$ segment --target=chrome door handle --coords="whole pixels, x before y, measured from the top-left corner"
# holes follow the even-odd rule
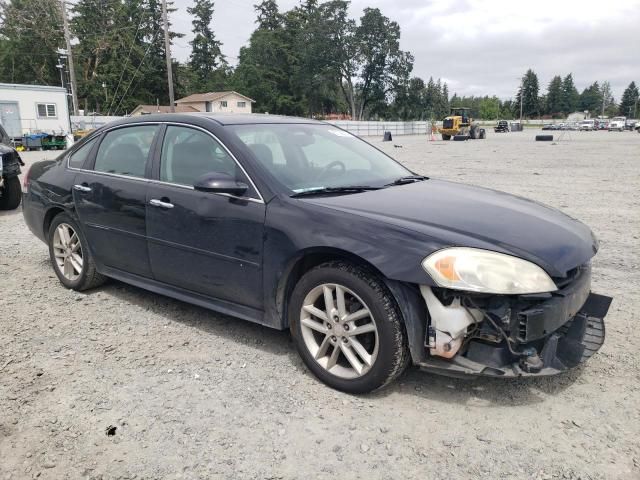
[[[84,193],[88,193],[92,191],[92,190],[90,187],[78,184],[77,184],[72,187],[76,190]]]
[[[153,206],[163,208],[170,209],[175,207],[172,203],[164,202],[160,200],[156,199],[151,199],[149,203]]]

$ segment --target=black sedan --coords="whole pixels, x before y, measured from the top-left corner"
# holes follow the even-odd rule
[[[576,366],[597,351],[604,341],[604,319],[612,299],[591,292],[591,260],[599,246],[593,234],[583,223],[533,201],[490,190],[416,175],[366,142],[334,126],[310,120],[263,115],[224,116],[172,114],[131,118],[101,128],[56,159],[33,164],[25,182],[23,216],[33,233],[48,244],[53,268],[64,287],[82,291],[97,286],[109,277],[226,314],[278,329],[290,329],[300,354],[311,371],[330,386],[348,392],[367,392],[391,382],[411,363],[429,371],[453,375],[525,376],[554,374]]]

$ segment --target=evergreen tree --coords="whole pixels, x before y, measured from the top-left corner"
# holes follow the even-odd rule
[[[186,11],[194,17],[192,21],[194,37],[190,43],[192,50],[189,60],[189,65],[197,80],[194,88],[201,91],[213,91],[223,89],[226,80],[227,62],[221,50],[221,43],[216,39],[211,27],[214,10],[214,2],[210,0],[195,0],[193,7],[188,7]]]
[[[639,91],[634,81],[633,80],[625,90],[621,98],[618,114],[630,118],[637,118],[636,116],[638,113],[638,107]]]
[[[591,115],[599,115],[601,105],[602,101],[602,97],[599,85],[597,81],[590,86],[584,89],[580,96],[579,107],[581,111],[589,111]]]
[[[548,86],[545,105],[545,113],[550,115],[555,118],[561,114],[563,107],[563,99],[562,80],[560,76],[554,76]]]
[[[127,89],[128,79],[135,74],[136,64],[141,60],[142,52],[133,41],[139,32],[140,21],[135,23],[128,15],[128,11],[122,3],[117,0],[80,0],[73,8],[73,17],[71,23],[72,33],[78,38],[79,42],[75,50],[79,105],[88,112],[98,112],[106,114],[111,108],[115,108],[122,98],[131,94],[131,88]]]
[[[276,0],[265,0],[254,6],[257,13],[257,18],[256,22],[259,30],[276,31],[282,26],[282,17],[279,12]]]
[[[502,103],[501,107],[500,116],[503,120],[504,119],[510,120],[515,118],[514,113],[516,107],[515,103],[511,100],[507,100],[503,102]]]
[[[62,33],[62,20],[59,0],[11,0],[10,3],[4,0],[0,0],[0,82],[15,83],[52,85],[60,86],[60,71],[55,67],[58,63],[57,48],[66,48]]]
[[[288,41],[283,23],[283,19],[277,9],[277,4],[272,0],[265,0],[260,4],[255,6],[258,17],[258,27],[253,33],[247,46],[240,48],[239,61],[232,80],[232,84],[235,89],[256,100],[257,111],[283,114],[300,115],[303,111],[303,106],[297,101],[292,92],[291,79],[291,51],[292,47]]]
[[[446,86],[446,82],[443,86],[441,79],[437,79],[436,86],[437,99],[436,106],[437,118],[443,118],[449,113],[448,98],[448,87]]]
[[[522,108],[523,116],[526,117],[538,116],[540,112],[539,95],[539,84],[537,76],[531,69],[528,69],[524,76],[516,97],[516,100],[519,110],[522,103]]]
[[[580,96],[578,91],[574,83],[572,74],[570,73],[563,79],[562,86],[562,92],[563,96],[562,105],[563,109],[562,110],[565,114],[569,114],[575,111],[579,108],[579,102]]]
[[[449,93],[448,86],[446,82],[444,82],[442,90],[442,98],[444,113],[445,115],[449,113],[450,108],[449,101]]]
[[[427,114],[429,118],[436,118],[438,119],[443,118],[439,109],[439,94],[436,83],[434,82],[433,77],[430,77],[428,81],[425,89],[424,98],[424,106]]]

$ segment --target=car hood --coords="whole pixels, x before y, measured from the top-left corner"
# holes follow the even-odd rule
[[[429,245],[454,246],[463,246],[488,249],[514,255],[534,262],[546,270],[551,276],[561,277],[574,268],[588,262],[597,251],[598,246],[595,237],[587,226],[557,210],[524,198],[493,190],[446,181],[431,179],[416,183],[356,194],[308,198],[307,202],[392,224],[424,234]],[[425,250],[425,256],[432,252]]]

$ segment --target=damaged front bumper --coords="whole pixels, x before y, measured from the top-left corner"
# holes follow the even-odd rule
[[[465,304],[465,298],[454,298],[446,307],[440,302],[434,304],[434,297],[423,287],[423,293],[430,315],[425,342],[425,347],[429,353],[418,365],[425,370],[450,376],[475,375],[501,377],[542,376],[554,375],[575,367],[589,359],[604,344],[605,332],[604,320],[613,299],[590,292],[591,269],[588,265],[582,268],[571,282],[547,298],[542,298],[537,302],[526,296],[515,299],[485,299],[485,309],[470,299],[474,309]],[[460,335],[460,307],[466,311],[468,322],[464,335]]]

